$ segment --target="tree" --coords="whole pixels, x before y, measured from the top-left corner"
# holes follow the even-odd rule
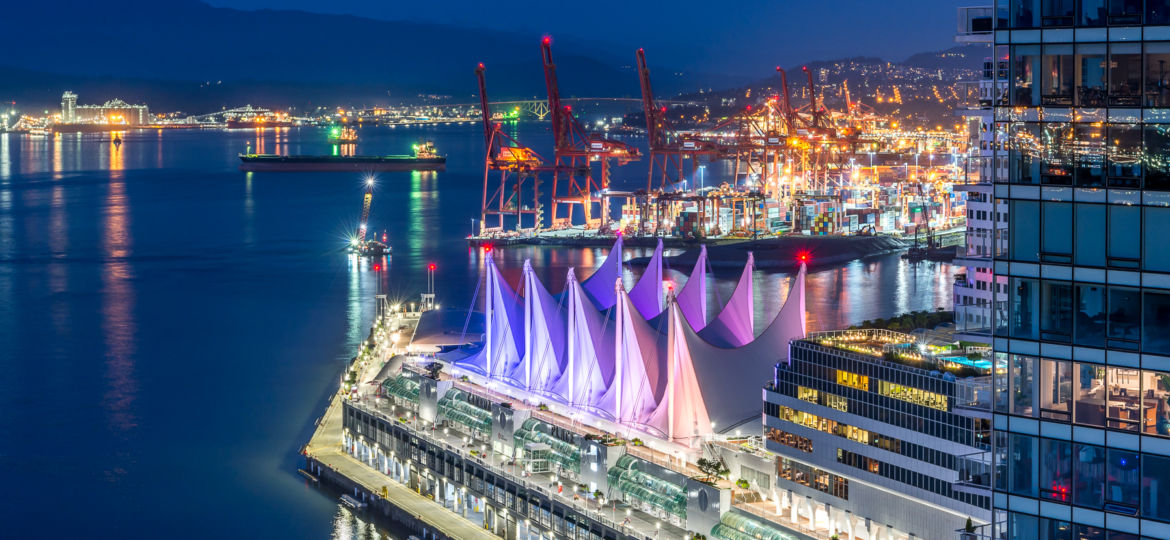
[[[971,517],[968,517],[964,528],[965,532],[970,533],[974,533],[976,530]]]
[[[726,477],[730,471],[721,459],[709,460],[705,458],[700,458],[696,463],[697,467],[704,473],[705,479],[709,482],[713,482],[720,478]]]

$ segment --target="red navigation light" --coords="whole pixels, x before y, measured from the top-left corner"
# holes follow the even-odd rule
[[[551,37],[549,36],[544,36],[543,39],[543,43],[547,45],[551,43]]]
[[[747,105],[746,108],[747,111],[750,111],[752,109],[751,105]]]
[[[436,268],[436,266],[434,263],[430,263],[432,264],[429,264],[428,269],[433,272]]]
[[[571,112],[572,109],[570,105],[567,105],[564,107],[567,112]]]
[[[644,52],[644,48],[639,48],[638,51],[640,52]]]
[[[675,286],[672,280],[664,280],[664,282],[663,282],[665,286],[668,291],[673,291]]]
[[[808,251],[801,251],[797,253],[797,259],[800,263],[807,264],[812,259]]]
[[[484,63],[480,62],[478,65],[479,70],[480,69],[484,69]]]
[[[375,264],[373,268],[375,272],[377,272],[381,270],[381,266],[377,264]]]
[[[775,68],[777,72],[781,71],[783,69],[779,66],[775,66],[777,67]]]
[[[484,249],[485,253],[489,253],[492,251],[493,247],[491,244],[486,244],[488,245],[484,245]]]

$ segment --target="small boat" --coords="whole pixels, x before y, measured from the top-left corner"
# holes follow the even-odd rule
[[[120,136],[115,135],[115,136],[112,142],[116,146],[120,146],[123,142]]]
[[[339,127],[335,126],[330,129],[329,142],[333,144],[353,144],[357,142],[358,136],[356,130],[351,127]]]
[[[353,509],[361,509],[365,507],[366,503],[355,498],[347,494],[343,494],[340,498],[341,502],[347,506]]]

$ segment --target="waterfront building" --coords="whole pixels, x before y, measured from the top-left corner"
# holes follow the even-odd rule
[[[76,123],[76,117],[77,95],[71,91],[67,91],[62,95],[61,108],[61,123]]]
[[[995,350],[993,526],[986,534],[995,538],[1106,539],[1170,538],[1170,258],[1163,235],[1170,224],[1170,0],[1001,0],[996,7],[995,54],[1009,58],[1009,101],[995,108],[995,120],[1007,134],[1008,174],[994,178],[994,197],[1007,204],[1008,226],[999,230],[989,260],[996,278],[1006,279],[1008,295],[987,310],[993,322],[986,336]]]
[[[704,250],[690,278],[677,293],[663,281],[661,244],[638,282],[628,289],[621,284],[621,240],[603,264],[581,283],[570,273],[565,292],[556,296],[547,292],[527,263],[516,287],[506,282],[490,255],[485,262],[484,305],[485,333],[481,344],[464,344],[462,338],[414,336],[411,348],[444,346],[431,357],[398,356],[376,370],[375,377],[353,376],[342,405],[342,449],[366,465],[505,538],[585,538],[619,540],[688,537],[694,532],[728,540],[792,538],[819,526],[784,520],[774,484],[777,457],[763,450],[758,434],[760,402],[752,388],[772,375],[776,362],[785,360],[789,340],[804,336],[804,270],[801,264],[783,307],[758,335],[754,331],[751,257],[732,296],[715,317],[707,318]],[[698,469],[699,458],[723,459],[731,476],[711,476]],[[877,538],[877,524],[849,521],[850,538]],[[829,537],[829,524],[820,523],[819,538]]]
[[[140,104],[130,104],[120,99],[110,100],[100,105],[76,105],[76,95],[71,95],[69,109],[73,120],[66,123],[112,124],[123,124],[129,126],[137,126],[150,124],[150,116],[148,106]],[[63,96],[63,123],[66,102]]]
[[[827,521],[832,530],[853,533],[853,523],[883,524],[878,529],[883,538],[948,538],[971,519],[974,524],[986,524],[989,519],[990,493],[984,488],[969,489],[967,483],[991,475],[986,459],[991,441],[989,405],[991,394],[990,361],[984,358],[983,348],[970,349],[953,345],[931,343],[904,333],[871,329],[816,333],[791,343],[788,361],[777,364],[774,382],[764,389],[764,430],[767,450],[778,454],[777,502],[794,523]]]

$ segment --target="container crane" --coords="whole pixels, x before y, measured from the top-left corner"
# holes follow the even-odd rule
[[[573,114],[570,107],[561,103],[555,65],[552,58],[550,37],[546,36],[540,41],[554,141],[553,187],[550,224],[554,227],[571,226],[573,218],[573,205],[581,204],[586,228],[607,227],[609,219],[609,190],[611,161],[615,161],[619,166],[641,158],[641,153],[636,147],[620,141],[611,140],[599,134],[588,132]],[[595,181],[590,163],[594,161],[600,162],[600,178]],[[567,216],[563,218],[558,217],[558,208],[561,204],[569,206]],[[595,204],[600,205],[600,218],[593,218],[593,208]],[[599,200],[594,200],[595,189],[601,194]],[[560,185],[562,175],[566,181],[563,191]]]
[[[692,178],[697,167],[697,159],[699,155],[718,156],[724,152],[718,144],[691,136],[673,137],[674,128],[666,117],[666,107],[660,107],[655,102],[648,68],[643,48],[636,51],[637,66],[642,96],[643,108],[646,119],[651,164],[648,170],[648,177],[646,190],[649,195],[654,189],[654,181],[656,177],[660,178],[657,189],[661,190],[672,184],[684,179],[684,162],[690,159]]]
[[[525,215],[532,216],[531,223],[534,229],[541,229],[540,184],[539,172],[547,171],[544,158],[503,131],[501,123],[492,123],[486,88],[484,63],[479,63],[475,71],[478,81],[485,146],[485,154],[480,226],[479,235],[504,231],[506,217],[514,216],[516,229],[523,229]],[[492,172],[499,172],[498,181],[492,182]],[[494,217],[493,223],[489,223],[489,217]]]

